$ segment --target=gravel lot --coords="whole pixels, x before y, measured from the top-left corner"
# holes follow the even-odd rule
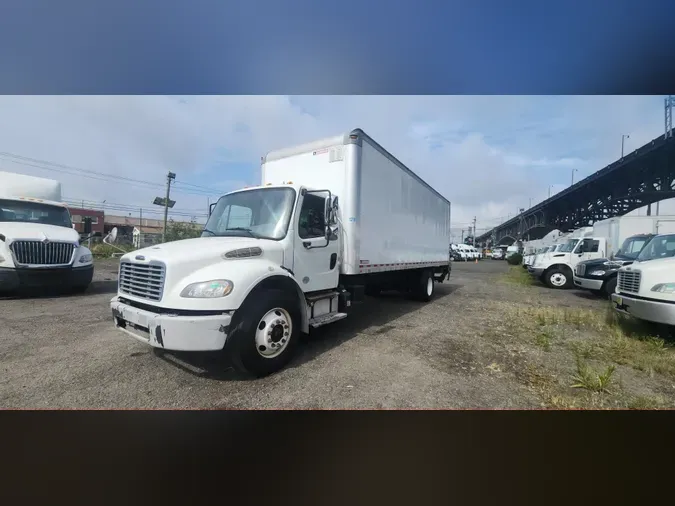
[[[346,319],[314,332],[288,368],[267,378],[252,380],[239,379],[219,356],[198,354],[172,354],[154,351],[113,328],[108,302],[116,290],[116,261],[98,261],[94,284],[85,295],[0,300],[0,407],[43,408],[527,408],[555,405],[532,380],[532,372],[543,364],[553,371],[570,367],[568,360],[545,352],[529,340],[513,334],[513,300],[521,307],[543,307],[601,309],[608,303],[573,291],[557,291],[504,281],[509,268],[504,261],[483,260],[478,263],[454,263],[450,281],[438,286],[436,299],[430,304],[416,303],[395,295],[371,298]],[[665,380],[654,387],[667,397],[670,384]],[[655,395],[651,389],[643,395]]]

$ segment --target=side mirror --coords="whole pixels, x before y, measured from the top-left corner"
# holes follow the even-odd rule
[[[211,203],[209,206],[209,213],[208,211],[209,218],[213,212],[213,210],[217,204],[218,203]]]
[[[324,214],[325,222],[328,226],[331,223],[332,219],[332,200],[330,195],[326,197],[325,201]]]

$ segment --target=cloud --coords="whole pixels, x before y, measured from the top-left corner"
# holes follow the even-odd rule
[[[577,181],[619,158],[622,134],[628,134],[626,154],[663,132],[663,101],[662,97],[600,96],[531,97],[521,96],[215,96],[0,96],[0,151],[43,161],[19,164],[14,156],[0,155],[0,169],[61,179],[65,197],[151,208],[152,198],[162,194],[167,171],[178,174],[175,188],[176,212],[205,213],[208,198],[214,199],[219,193],[259,181],[259,160],[266,152],[361,127],[453,202],[453,223],[458,233],[477,217],[478,228],[488,228],[534,203],[570,185],[572,173]],[[101,180],[93,174],[56,167],[49,162],[147,182]],[[672,212],[668,204],[662,204],[661,212]]]

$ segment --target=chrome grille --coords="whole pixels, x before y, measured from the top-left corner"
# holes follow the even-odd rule
[[[579,264],[576,269],[576,272],[577,276],[583,276],[585,273],[586,269],[586,265],[584,264]]]
[[[134,296],[154,301],[161,301],[163,294],[164,283],[165,277],[165,265],[159,262],[141,263],[134,263],[126,261],[120,263],[119,279],[118,283],[119,291]]]
[[[638,293],[640,288],[641,275],[641,271],[619,271],[617,283],[619,292],[625,292]]]
[[[72,243],[60,242],[44,242],[36,240],[19,240],[11,243],[10,248],[16,263],[23,265],[51,266],[62,265],[66,265],[71,264],[76,245]]]

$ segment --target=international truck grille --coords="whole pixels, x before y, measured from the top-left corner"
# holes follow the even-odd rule
[[[134,263],[126,261],[120,263],[119,280],[119,289],[122,293],[153,301],[158,301],[162,300],[165,277],[165,265],[159,262],[152,262],[148,264]]]
[[[44,242],[36,240],[22,240],[13,242],[10,247],[16,263],[21,265],[40,266],[52,266],[67,265],[72,262],[75,246],[73,243],[60,242]]]
[[[579,264],[576,269],[576,272],[577,276],[582,276],[584,275],[586,270],[586,266],[583,264]]]
[[[618,290],[621,292],[638,293],[640,288],[641,277],[641,273],[638,271],[620,271],[618,274],[618,281],[617,279]]]

